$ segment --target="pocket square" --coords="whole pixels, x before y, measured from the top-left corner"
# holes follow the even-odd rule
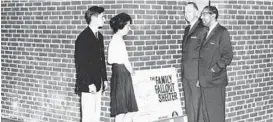
[[[213,42],[211,42],[209,43],[214,45],[216,43]]]
[[[191,38],[198,38],[196,36],[192,36]]]

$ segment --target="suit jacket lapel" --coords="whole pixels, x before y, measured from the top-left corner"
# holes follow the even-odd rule
[[[189,26],[185,28],[184,37],[183,35],[183,40],[182,44],[183,44],[188,40],[186,38],[189,32]]]
[[[186,44],[187,43],[189,39],[188,39],[191,34],[195,31],[197,26],[199,25],[200,21],[198,19],[191,29],[189,28],[188,34],[187,32],[186,34],[188,35],[186,35],[184,44]]]
[[[211,40],[210,39],[215,33],[215,32],[219,26],[219,22],[215,27],[209,34],[210,35],[206,36],[205,40],[204,45],[209,41],[207,40]]]
[[[98,38],[96,36],[95,33],[93,31],[90,27],[87,27],[88,28],[88,34],[90,34],[91,39],[90,39],[92,41],[92,43],[98,43],[99,39],[98,38],[100,37],[98,36]],[[98,33],[99,33],[99,32]],[[99,34],[98,35],[99,35]]]
[[[186,40],[189,40],[187,39],[196,29],[194,28],[196,28],[200,21],[198,19],[195,24],[193,26],[188,33],[186,37]]]

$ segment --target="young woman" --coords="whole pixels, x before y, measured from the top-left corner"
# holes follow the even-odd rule
[[[108,48],[108,63],[112,65],[112,73],[111,82],[110,87],[111,85],[111,90],[110,94],[111,100],[110,104],[111,108],[111,117],[115,117],[115,122],[132,122],[134,114],[136,114],[134,112],[138,111],[138,107],[137,105],[133,87],[131,74],[132,76],[133,72],[133,69],[128,59],[128,56],[125,44],[123,38],[126,34],[127,35],[130,29],[130,25],[132,24],[132,20],[130,16],[125,13],[121,13],[111,18],[110,23],[110,25],[112,29],[114,34]]]

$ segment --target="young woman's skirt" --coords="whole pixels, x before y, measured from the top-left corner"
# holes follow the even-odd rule
[[[129,71],[126,68],[124,64],[113,64],[112,67],[111,87],[110,97],[111,99],[110,105],[111,109],[111,117],[114,117],[119,114],[130,112],[134,112],[138,111],[138,108],[134,92],[131,75]]]

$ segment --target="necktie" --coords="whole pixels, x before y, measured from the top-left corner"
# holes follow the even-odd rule
[[[210,31],[208,31],[206,35],[206,39],[207,39],[210,33]]]
[[[205,41],[206,41],[207,36],[208,32],[207,30],[204,34],[204,39],[202,41],[201,46],[203,46]]]
[[[97,39],[99,39],[98,32],[96,32],[95,35]]]
[[[204,36],[205,34],[205,40],[206,40],[208,36],[208,32],[205,32]]]
[[[210,29],[208,28],[206,28],[206,34],[205,32],[206,37],[205,35],[206,39],[205,37],[206,40],[207,38],[208,37],[210,33]]]

